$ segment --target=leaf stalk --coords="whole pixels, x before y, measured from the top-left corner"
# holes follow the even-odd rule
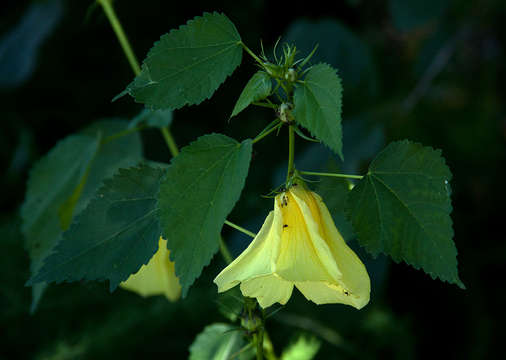
[[[325,173],[321,172],[303,171],[299,171],[300,174],[303,175],[323,176],[331,177],[346,178],[357,179],[359,180],[363,178],[363,176],[359,175],[342,174],[336,173]]]
[[[295,138],[294,133],[295,135],[294,127],[293,125],[289,125],[288,129],[289,133],[289,142],[288,161],[288,165],[286,181],[287,184],[292,177],[294,173],[295,168],[294,167],[294,148]]]
[[[256,234],[246,229],[227,220],[225,220],[225,224],[243,233],[253,238],[257,235]]]

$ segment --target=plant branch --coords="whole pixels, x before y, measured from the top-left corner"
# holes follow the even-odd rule
[[[364,176],[358,175],[351,175],[347,174],[331,173],[314,172],[308,171],[299,171],[300,174],[303,175],[323,176],[332,177],[345,178],[358,179],[362,179],[363,177]]]
[[[293,125],[289,125],[288,130],[289,128],[289,148],[288,161],[288,165],[286,181],[288,184],[288,182],[293,175],[294,171],[294,145],[295,141],[294,132],[294,127]]]
[[[280,123],[268,130],[263,132],[258,135],[252,140],[252,144],[254,144],[262,139],[271,133],[275,131],[282,125],[281,121]]]
[[[106,137],[101,141],[101,144],[104,145],[112,141],[122,137],[141,130],[145,128],[147,126],[137,126],[139,127],[128,128],[124,130]]]
[[[96,0],[102,7],[117,37],[131,67],[136,76],[140,74],[141,70],[138,62],[133,51],[126,35],[118,18],[117,17],[112,4],[112,0]]]
[[[277,108],[276,105],[275,105],[271,103],[254,102],[253,102],[251,104],[256,106],[268,108],[272,109],[276,109]]]
[[[240,43],[244,50],[251,56],[261,65],[263,65],[264,64],[262,60],[256,55],[241,41]]]
[[[173,157],[177,156],[179,153],[179,151],[174,139],[168,127],[164,127],[162,128],[161,129],[162,135]]]
[[[225,224],[243,233],[253,238],[257,237],[256,236],[256,234],[246,229],[242,228],[242,227],[231,222],[227,220],[225,220]]]
[[[141,73],[141,69],[133,51],[129,41],[118,18],[112,5],[112,0],[96,0],[102,7],[115,33],[135,75],[137,76]],[[173,157],[177,156],[179,152],[176,144],[168,127],[165,127],[160,129],[166,143]]]
[[[263,324],[261,325],[259,329],[257,334],[256,335],[256,359],[259,360],[263,360],[263,343],[264,333]]]

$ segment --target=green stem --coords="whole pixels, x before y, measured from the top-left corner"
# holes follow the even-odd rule
[[[173,157],[178,156],[179,152],[178,148],[172,135],[168,128],[169,127],[162,127],[161,130],[162,134],[169,149]]]
[[[252,144],[254,144],[262,139],[271,133],[275,131],[281,126],[282,126],[282,123],[279,123],[279,124],[264,132],[260,134],[252,140]]]
[[[141,126],[137,127],[129,128],[119,132],[106,137],[101,141],[101,144],[104,145],[116,139],[130,134],[141,130],[145,128],[145,126]]]
[[[293,176],[294,170],[294,144],[295,140],[294,131],[294,127],[293,125],[289,125],[289,148],[288,161],[288,165],[286,181],[288,184],[288,182],[291,178]]]
[[[332,173],[312,172],[310,171],[300,171],[298,172],[302,175],[324,176],[331,177],[345,178],[358,179],[362,179],[363,177],[364,176],[344,174]]]
[[[141,73],[141,69],[128,39],[118,18],[112,5],[112,0],[96,0],[102,7],[115,33],[135,75],[137,76]],[[167,145],[173,157],[177,156],[179,152],[176,144],[168,127],[163,127],[161,131]]]
[[[264,328],[264,335],[263,344],[264,352],[266,359],[271,360],[277,360],[277,358],[274,352],[274,348],[267,331]]]
[[[220,247],[220,251],[225,261],[229,264],[233,261],[233,259],[227,246],[222,236],[220,235],[219,239]]]
[[[135,75],[138,76],[141,71],[139,64],[132,49],[120,22],[116,15],[112,4],[112,0],[96,0],[102,7],[115,33]]]
[[[255,54],[241,41],[240,43],[245,51],[256,60],[259,64],[263,65],[265,63]]]
[[[256,234],[246,229],[242,228],[242,227],[231,222],[227,220],[225,220],[225,224],[243,233],[253,238],[257,235]]]
[[[256,349],[257,347],[256,355],[256,359],[259,360],[263,360],[263,339],[264,335],[263,324],[258,331],[256,339]]]
[[[271,103],[254,102],[253,103],[252,101],[252,105],[268,108],[272,109],[276,109],[277,108],[276,105],[275,105]]]

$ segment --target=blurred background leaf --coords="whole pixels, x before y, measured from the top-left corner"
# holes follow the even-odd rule
[[[254,355],[251,351],[241,352],[241,350],[247,343],[243,337],[242,332],[235,327],[228,324],[220,323],[217,323],[206,326],[202,332],[198,334],[194,342],[190,347],[190,360],[227,360],[232,358],[243,360],[251,359]]]
[[[28,80],[35,70],[39,54],[40,48],[55,29],[63,14],[63,0],[34,1],[30,6],[29,6],[17,24],[8,31],[0,36],[0,87],[5,89],[18,87],[22,85]]]

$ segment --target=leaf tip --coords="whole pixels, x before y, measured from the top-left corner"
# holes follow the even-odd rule
[[[128,94],[130,94],[130,92],[128,88],[124,90],[120,93],[115,96],[111,101],[111,103],[114,102],[119,99]]]

